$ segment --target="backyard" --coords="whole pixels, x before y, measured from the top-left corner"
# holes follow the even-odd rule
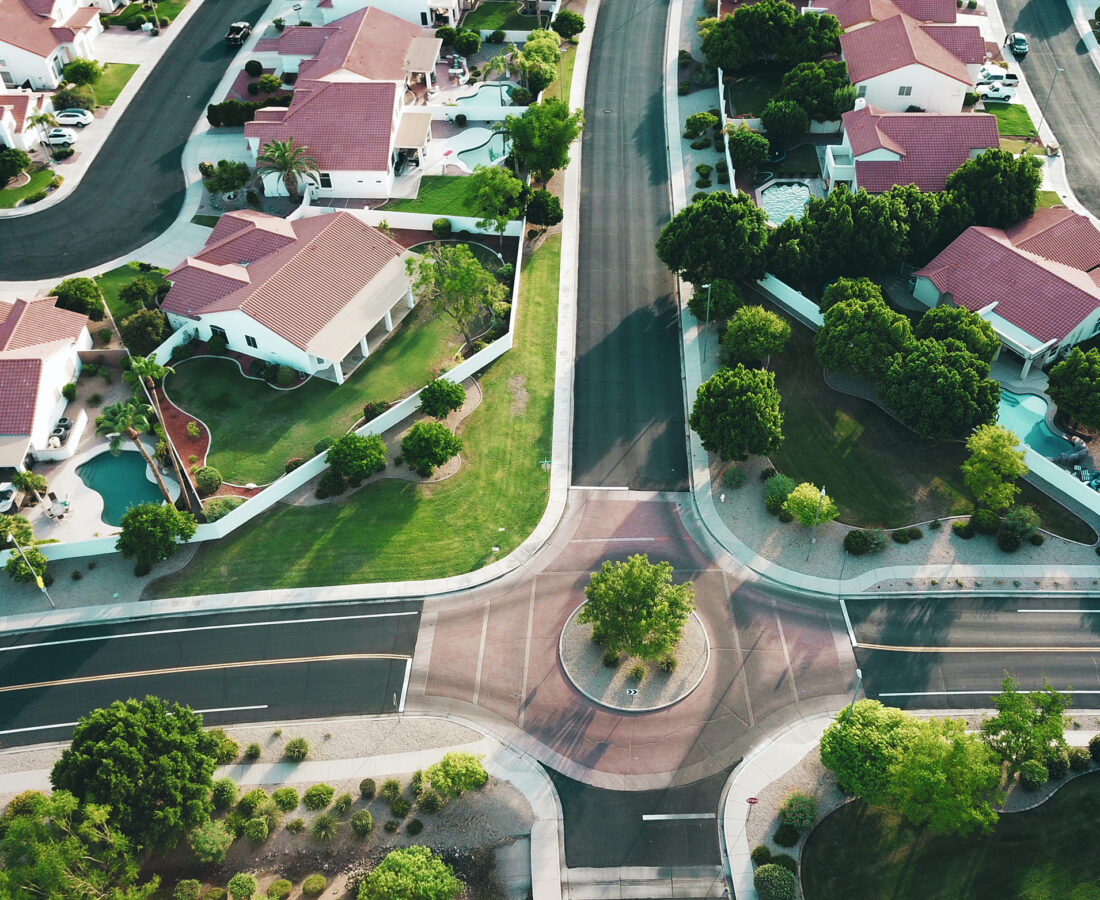
[[[482,213],[476,205],[470,188],[471,184],[467,176],[425,176],[421,178],[417,198],[391,200],[382,207],[383,211],[481,217]]]
[[[538,28],[538,17],[531,15],[524,15],[520,13],[521,4],[515,0],[504,2],[493,0],[486,2],[482,1],[477,7],[466,14],[461,23],[462,27],[474,31],[486,30],[527,31]],[[544,18],[549,24],[549,13],[544,13]]]
[[[785,70],[762,71],[737,77],[726,87],[727,95],[732,105],[733,114],[752,117],[758,117],[768,102],[780,89]]]
[[[53,171],[47,167],[29,172],[30,179],[27,183],[17,187],[8,187],[0,190],[0,209],[7,209],[14,208],[26,197],[44,190],[48,187],[53,176]]]
[[[808,143],[787,150],[783,160],[776,162],[767,162],[761,167],[770,171],[776,176],[811,176],[816,177],[820,175],[820,166],[815,144]]]
[[[125,264],[98,276],[94,279],[100,288],[113,318],[118,322],[135,311],[138,307],[121,300],[119,295],[123,288],[138,277],[145,277],[158,286],[164,283],[164,274],[166,270],[153,268],[143,272],[137,267],[141,264],[135,263]]]
[[[91,86],[97,106],[108,107],[112,105],[138,68],[137,64],[115,63],[103,63],[103,74],[96,83]]]
[[[809,836],[801,857],[802,889],[807,900],[856,900],[950,898],[973,900],[999,900],[1016,897],[1025,900],[1095,900],[1099,897],[1100,843],[1094,841],[1100,809],[1100,775],[1093,773],[1072,780],[1047,801],[1033,810],[1003,815],[991,834],[966,837],[940,837],[915,829],[887,811],[869,808],[861,801],[850,802],[823,820]]]
[[[495,362],[479,379],[485,399],[458,431],[464,443],[463,466],[455,477],[430,486],[389,479],[370,484],[340,502],[308,507],[279,506],[214,544],[203,545],[186,569],[150,584],[145,596],[176,596],[228,591],[433,578],[473,571],[512,552],[530,533],[545,511],[549,476],[539,465],[551,449],[558,286],[561,253],[559,236],[550,236],[524,263],[514,349]]]

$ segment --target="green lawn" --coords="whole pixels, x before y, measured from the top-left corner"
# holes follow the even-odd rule
[[[1040,208],[1046,208],[1066,205],[1055,191],[1040,190],[1037,195],[1037,206]]]
[[[139,14],[144,15],[147,19],[153,14],[152,10],[144,10],[142,3],[132,3],[119,11],[117,15],[104,18],[110,24],[124,27],[127,22]],[[156,7],[156,15],[158,19],[163,17],[172,21],[177,17],[186,5],[187,0],[161,0]]]
[[[732,102],[735,114],[758,117],[771,98],[779,91],[785,71],[765,71],[737,77],[727,89]]]
[[[785,157],[781,162],[776,163],[766,162],[761,168],[771,171],[777,176],[820,175],[820,166],[815,146],[811,144],[804,144],[787,151]]]
[[[441,577],[475,570],[514,550],[533,529],[545,510],[549,480],[538,461],[549,456],[551,447],[560,239],[554,235],[525,262],[515,348],[491,366],[479,379],[485,399],[458,431],[465,444],[462,469],[455,477],[428,487],[395,480],[379,481],[336,503],[310,507],[279,506],[219,542],[202,546],[186,569],[152,583],[144,595],[164,597],[228,591]]]
[[[427,382],[431,368],[450,365],[460,342],[448,320],[430,318],[426,309],[418,307],[342,386],[317,377],[293,391],[280,391],[262,381],[242,377],[235,363],[225,359],[201,357],[179,363],[165,385],[171,400],[191,415],[207,423],[213,433],[208,463],[219,469],[224,479],[235,484],[270,483],[283,473],[286,460],[295,457],[311,458],[314,444],[321,438],[339,436],[356,423],[366,402],[403,399]]]
[[[470,11],[461,21],[462,27],[473,31],[488,30],[493,31],[498,30],[513,31],[532,30],[539,27],[537,17],[519,14],[520,3],[512,0],[503,3],[496,0],[489,2],[482,1],[475,9]],[[544,12],[544,19],[549,20],[549,15]]]
[[[104,71],[102,76],[92,87],[97,106],[108,107],[112,105],[138,68],[138,64],[112,63],[105,63],[103,67]]]
[[[417,197],[413,199],[396,199],[390,201],[380,209],[386,211],[481,217],[481,212],[476,205],[470,187],[471,183],[467,176],[424,176],[421,180]]]
[[[94,278],[102,292],[113,317],[118,322],[135,311],[137,307],[120,301],[119,294],[122,289],[133,280],[139,277],[146,277],[158,286],[164,282],[163,274],[166,270],[154,270],[147,272],[142,272],[128,263]]]
[[[999,135],[1019,137],[1032,137],[1038,134],[1026,108],[1023,104],[996,102],[991,101],[984,104],[984,111],[993,115],[997,120]]]
[[[216,226],[221,216],[213,215],[200,215],[198,214],[192,217],[191,222],[198,225],[212,229]]]
[[[1100,900],[1100,826],[1100,774],[1096,773],[1072,780],[1047,801],[1033,810],[1003,815],[991,834],[966,837],[939,837],[916,830],[885,811],[869,809],[860,801],[847,804],[826,818],[810,835],[801,858],[802,887],[806,900],[954,900]]]
[[[54,173],[51,169],[45,168],[30,173],[30,179],[28,183],[19,187],[7,188],[0,190],[0,209],[7,209],[14,208],[23,198],[46,189],[49,185]]]
[[[568,102],[570,87],[572,80],[576,57],[576,46],[570,45],[562,53],[560,72],[561,76],[549,85],[544,91],[543,95],[544,99],[552,97]]]

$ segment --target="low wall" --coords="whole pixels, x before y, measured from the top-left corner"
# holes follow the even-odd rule
[[[448,103],[450,104],[433,104],[428,107],[433,121],[445,121],[452,122],[457,114],[462,114],[466,116],[468,122],[488,122],[503,121],[509,115],[523,116],[528,107]]]
[[[720,121],[724,132],[731,119],[727,119],[724,93],[725,89],[723,71],[721,67],[717,67],[718,85],[718,106],[720,114]],[[730,190],[736,193],[736,173],[730,153],[728,141],[723,141],[723,151],[729,177]]]
[[[818,330],[823,323],[823,317],[818,304],[808,298],[773,275],[769,274],[757,282],[759,288],[783,308],[813,330]]]
[[[431,231],[433,222],[442,217],[450,221],[454,230],[495,237],[498,233],[495,229],[488,227],[478,227],[478,218],[440,214],[399,212],[383,210],[354,209],[346,211],[372,226],[386,225],[392,228],[414,230]],[[506,236],[517,237],[523,234],[523,221],[516,220],[508,223],[504,233]],[[303,217],[307,217],[331,213],[335,209],[322,206],[315,206],[303,212]]]
[[[833,120],[820,122],[811,119],[809,131],[812,134],[830,134],[839,133],[842,128],[842,120]]]
[[[1066,505],[1073,511],[1087,510],[1094,518],[1100,516],[1100,492],[1094,491],[1086,484],[1073,477],[1071,473],[1029,447],[1025,447],[1025,461],[1030,471],[1028,480],[1032,481],[1045,492]]]

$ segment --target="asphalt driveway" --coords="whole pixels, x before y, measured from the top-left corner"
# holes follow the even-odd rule
[[[72,195],[58,205],[26,217],[0,220],[0,280],[26,280],[62,276],[107,262],[140,247],[165,231],[178,216],[185,194],[181,165],[182,149],[237,50],[226,45],[223,39],[227,23],[239,20],[257,21],[267,4],[253,0],[222,0],[204,3],[179,34],[119,120],[99,154]]]

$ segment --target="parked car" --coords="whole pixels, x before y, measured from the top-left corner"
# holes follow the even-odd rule
[[[235,22],[230,25],[225,38],[226,42],[233,45],[240,45],[244,43],[250,35],[252,31],[251,25],[247,22]]]
[[[978,86],[995,83],[1000,83],[1014,87],[1018,86],[1020,80],[1018,75],[998,66],[990,66],[984,65],[979,68],[977,83]]]
[[[1008,102],[1015,98],[1016,90],[1014,87],[999,83],[978,86],[977,92],[982,100],[987,100]]]
[[[1021,33],[1016,32],[1007,34],[1004,45],[1008,47],[1015,56],[1023,56],[1027,54],[1029,49],[1028,41],[1025,35]]]
[[[60,127],[57,127],[50,130],[47,134],[44,142],[51,147],[68,147],[75,143],[77,139],[77,135],[72,129]]]
[[[71,108],[55,113],[54,118],[59,126],[74,126],[82,128],[94,121],[94,116],[90,111],[77,108]]]
[[[9,482],[0,483],[0,514],[6,514],[14,511],[15,502],[14,497],[15,491],[13,485]]]

